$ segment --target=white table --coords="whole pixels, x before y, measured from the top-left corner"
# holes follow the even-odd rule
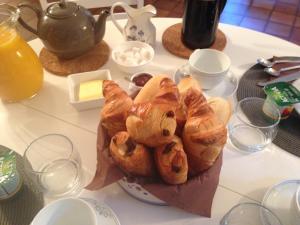
[[[199,217],[171,207],[150,205],[136,200],[123,191],[118,185],[114,184],[96,192],[84,191],[83,195],[95,198],[108,204],[117,214],[122,225],[148,225],[152,224],[167,225],[199,225],[218,224],[221,217],[233,206],[238,203],[248,201],[260,202],[266,190],[274,184],[286,179],[300,179],[300,159],[271,144],[266,150],[254,154],[246,155],[235,150],[228,143],[224,149],[223,165],[218,188],[213,203],[211,219]],[[90,173],[89,179],[91,179],[96,167],[96,130],[99,120],[100,108],[81,112],[76,111],[69,103],[66,78],[52,75],[45,71],[45,78],[44,87],[35,98],[14,104],[0,104],[0,143],[17,151],[22,154],[29,142],[41,135],[49,133],[60,133],[69,137],[81,154],[83,165]],[[264,57],[268,58],[274,55],[300,55],[300,47],[296,45],[272,36],[246,29],[229,25],[221,24],[220,27],[227,36],[227,45],[224,51],[232,60],[231,70],[238,78],[250,67],[255,63],[258,57]],[[152,19],[157,29],[157,45],[155,50],[156,54],[153,63],[146,69],[150,72],[166,73],[173,74],[178,67],[187,61],[171,55],[162,46],[161,37],[164,30],[169,26],[180,21],[179,19],[163,18]],[[111,22],[108,22],[104,39],[112,47],[119,43],[123,40],[121,35]],[[110,59],[102,68],[109,68],[113,77],[126,89],[128,84],[124,77]],[[38,54],[43,45],[38,38],[29,43]]]

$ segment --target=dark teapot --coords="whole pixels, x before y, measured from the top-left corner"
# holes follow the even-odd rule
[[[188,47],[192,49],[201,48],[208,48],[214,43],[219,21],[220,16],[226,4],[227,0],[185,0],[185,6],[183,19],[182,34],[182,40],[184,44]]]
[[[105,31],[106,18],[111,14],[106,10],[101,11],[98,20],[96,21],[91,13],[83,7],[73,2],[66,2],[63,0],[59,2],[51,4],[44,12],[34,6],[22,3],[18,5],[18,9],[28,8],[34,11],[38,18],[37,29],[30,27],[20,16],[19,21],[22,26],[39,37],[48,50],[61,58],[68,59],[80,56],[91,49],[101,41],[104,35]]]

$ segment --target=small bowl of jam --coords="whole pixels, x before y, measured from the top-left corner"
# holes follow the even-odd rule
[[[131,81],[129,85],[129,90],[133,92],[137,91],[143,88],[146,83],[154,76],[149,73],[141,72],[140,72],[131,76],[130,81]]]

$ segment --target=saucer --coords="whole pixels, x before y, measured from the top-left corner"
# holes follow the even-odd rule
[[[287,180],[275,185],[268,190],[265,195],[262,202],[262,205],[266,207],[272,211],[273,213],[277,215],[283,225],[293,225],[292,220],[293,216],[292,207],[296,190],[300,185],[300,180]]]
[[[295,86],[299,91],[300,89],[300,79],[297,80],[292,83],[294,87]],[[296,111],[300,116],[300,103],[294,105]]]
[[[233,73],[232,71],[228,71],[228,72],[220,84],[219,84],[215,87],[211,89],[207,89],[203,90],[206,97],[221,97],[226,98],[230,100],[232,100],[238,88],[239,81]],[[178,69],[173,76],[173,79],[177,85],[180,81],[182,76],[188,75],[183,71],[186,69]],[[186,66],[185,64],[182,68],[183,68],[187,67]],[[201,88],[201,83],[200,86]]]
[[[101,203],[98,201],[94,199],[88,198],[80,198],[90,204],[94,209],[96,213],[97,219],[97,224],[100,225],[120,225],[120,223],[116,215],[110,207],[103,203]]]
[[[206,90],[204,90],[204,92],[207,96],[212,97],[219,97],[228,98],[232,98],[236,92],[238,87],[238,80],[230,70],[224,78],[222,82],[212,89]]]

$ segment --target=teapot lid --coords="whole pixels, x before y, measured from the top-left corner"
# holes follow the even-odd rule
[[[78,9],[79,8],[77,4],[73,2],[69,2],[61,1],[62,2],[58,2],[51,5],[47,8],[47,15],[49,15],[51,17],[60,18],[64,18],[72,16]]]

